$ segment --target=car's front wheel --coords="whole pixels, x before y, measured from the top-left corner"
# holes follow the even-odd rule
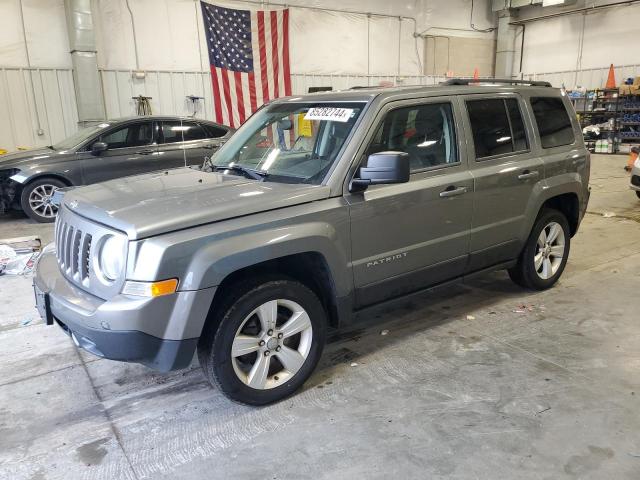
[[[253,405],[263,405],[283,399],[299,389],[313,371],[320,357],[325,341],[326,315],[319,298],[308,288],[294,279],[264,279],[245,287],[239,286],[224,294],[227,298],[217,313],[220,317],[214,319],[206,326],[198,346],[198,357],[206,377],[226,395],[236,401]]]
[[[636,194],[639,199],[640,199],[640,191],[635,191]]]
[[[65,183],[55,178],[41,178],[28,183],[23,189],[21,195],[21,209],[32,219],[41,223],[49,223],[55,221],[56,216],[59,208],[52,203],[53,195],[55,191],[66,186]]]
[[[545,209],[539,215],[516,265],[509,270],[509,275],[514,282],[524,287],[539,290],[547,289],[554,285],[560,277],[565,267],[569,255],[571,234],[569,225],[565,215],[555,209]]]

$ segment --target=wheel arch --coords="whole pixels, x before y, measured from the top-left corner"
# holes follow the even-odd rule
[[[521,232],[521,239],[522,243],[526,242],[537,219],[542,211],[546,208],[552,208],[557,210],[565,215],[569,223],[572,237],[577,233],[581,221],[580,210],[581,202],[585,202],[584,197],[582,183],[577,180],[572,180],[567,182],[550,185],[541,184],[541,186],[536,188],[535,193],[531,198],[525,216],[526,221],[523,224],[523,228]]]
[[[318,297],[326,312],[329,326],[337,328],[344,314],[336,293],[336,286],[328,263],[323,254],[317,251],[307,251],[292,254],[268,260],[240,268],[229,273],[218,285],[205,322],[211,328],[210,322],[219,320],[218,310],[225,305],[225,295],[247,279],[253,279],[261,277],[276,276],[290,278],[299,282],[314,292]]]
[[[73,182],[66,176],[63,174],[55,172],[42,172],[34,175],[30,177],[28,177],[22,185],[22,189],[36,181],[46,178],[51,178],[62,181],[67,186],[74,186]]]

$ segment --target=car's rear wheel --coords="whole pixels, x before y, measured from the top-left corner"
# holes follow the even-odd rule
[[[55,221],[58,210],[57,206],[53,205],[52,198],[55,191],[66,186],[65,183],[55,178],[45,178],[37,179],[26,185],[23,189],[21,195],[21,207],[26,214],[32,219],[41,223],[49,223]]]
[[[326,314],[317,296],[303,284],[289,279],[267,279],[246,287],[239,286],[224,294],[229,298],[219,310],[220,319],[213,318],[204,331],[198,346],[198,356],[206,377],[226,395],[236,401],[253,405],[268,404],[285,398],[302,386],[314,369],[320,357],[325,340]]]
[[[538,218],[516,265],[509,270],[509,275],[514,282],[524,287],[539,290],[547,289],[554,285],[560,277],[565,267],[570,249],[570,229],[566,217],[560,212],[553,209],[544,209]]]

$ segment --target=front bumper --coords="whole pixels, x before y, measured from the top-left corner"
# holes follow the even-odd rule
[[[39,310],[50,315],[51,319],[70,335],[78,346],[98,356],[114,360],[140,363],[159,371],[168,371],[187,367],[191,362],[215,292],[215,287],[194,291],[184,291],[156,298],[148,298],[119,295],[107,301],[87,293],[69,282],[60,272],[54,253],[45,249],[39,259],[34,280],[36,299],[40,306]]]

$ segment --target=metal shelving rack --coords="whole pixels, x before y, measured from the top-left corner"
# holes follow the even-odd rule
[[[636,95],[622,95],[619,100],[620,104],[619,110],[621,115],[619,121],[619,142],[627,144],[640,144],[640,96]],[[632,114],[636,115],[636,119],[631,121],[625,121],[623,117],[627,114]],[[632,132],[627,132],[625,128],[629,128]],[[633,135],[626,135],[626,133],[633,133]],[[633,106],[627,106],[630,102]]]
[[[601,127],[599,131],[604,132],[604,137],[612,143],[614,153],[617,151],[619,123],[619,102],[618,89],[597,89],[595,90],[587,90],[584,97],[571,98],[576,112],[579,116],[581,127],[606,123],[611,125],[607,127]],[[596,139],[585,139],[586,146],[591,152],[595,150]]]

